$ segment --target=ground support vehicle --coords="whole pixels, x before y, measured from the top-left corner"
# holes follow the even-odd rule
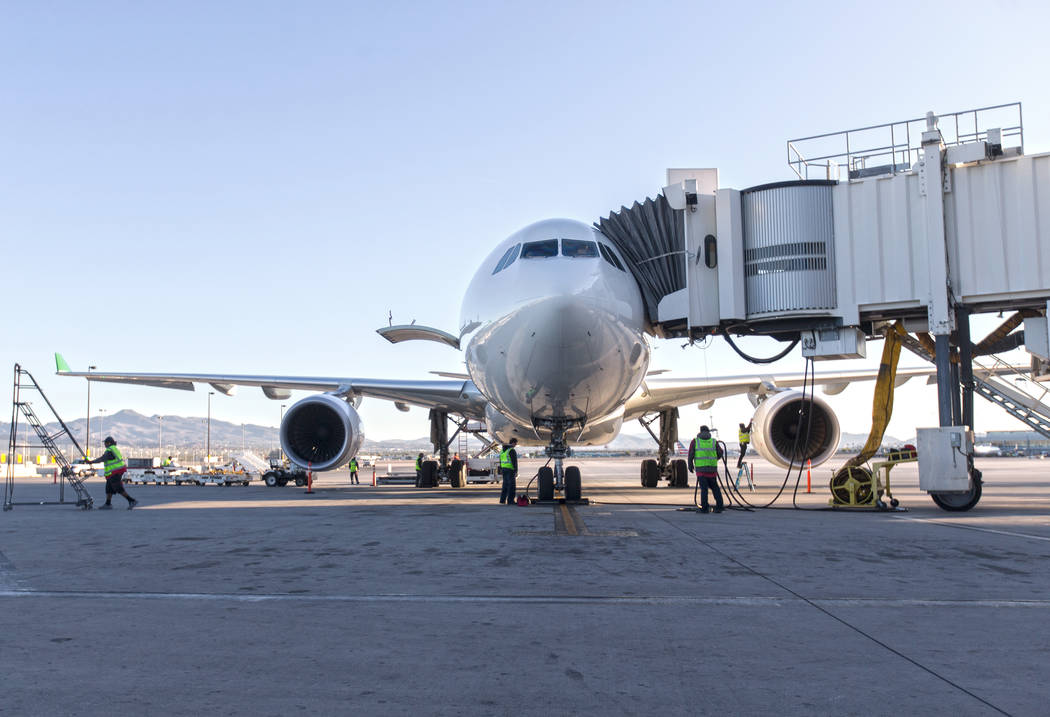
[[[270,469],[262,475],[262,479],[266,486],[271,487],[282,487],[292,482],[297,486],[305,486],[307,483],[307,475],[306,471],[288,463],[271,459],[270,464]]]
[[[239,485],[248,486],[250,482],[251,478],[250,474],[244,473],[202,473],[188,477],[193,482],[200,486],[211,485],[229,486],[234,485]]]

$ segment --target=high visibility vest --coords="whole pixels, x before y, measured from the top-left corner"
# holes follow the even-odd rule
[[[743,443],[750,443],[750,431],[740,431],[738,435],[738,442]]]
[[[714,438],[702,439],[698,434],[695,440],[695,447],[693,461],[695,469],[710,468],[717,468],[717,452]]]
[[[115,457],[112,459],[106,459],[104,462],[104,472],[107,477],[117,470],[126,467],[126,462],[119,449],[116,445],[112,445],[106,449]]]
[[[514,464],[511,458],[511,451],[514,449],[508,448],[500,452],[500,469],[514,470]]]
[[[350,471],[353,472],[357,472],[358,470],[358,465],[356,459],[351,459],[349,466]]]
[[[422,462],[423,462],[422,458],[417,458],[416,460],[415,467],[416,471],[422,471]]]
[[[171,461],[165,458],[162,464],[162,467],[166,467],[171,465]]]

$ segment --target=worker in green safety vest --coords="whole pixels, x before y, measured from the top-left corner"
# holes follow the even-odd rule
[[[742,465],[743,459],[750,442],[750,433],[752,429],[753,419],[746,426],[742,423],[739,424],[738,440],[739,446],[739,455],[737,465],[738,470]]]
[[[718,482],[717,468],[719,459],[724,455],[722,448],[712,437],[708,426],[702,425],[698,434],[690,444],[688,453],[697,477],[697,482],[701,492],[701,505],[700,512],[706,513],[710,512],[708,500],[708,489],[713,492],[716,504],[714,512],[721,513],[724,507],[722,494]]]
[[[502,478],[502,486],[500,504],[516,505],[516,478],[518,470],[518,461],[515,447],[518,442],[516,438],[512,438],[509,443],[503,445],[499,455]]]
[[[358,464],[356,456],[351,458],[349,465],[351,484],[359,484],[358,475]]]
[[[420,451],[415,462],[416,480],[416,487],[421,487],[422,483],[422,474],[424,458],[424,454]]]
[[[127,464],[113,437],[105,437],[104,442],[106,449],[102,456],[94,459],[86,460],[87,463],[94,463],[103,462],[106,482],[106,502],[98,509],[112,509],[111,501],[114,494],[119,494],[126,498],[129,510],[133,509],[139,502],[132,498],[126,491],[123,484],[123,477],[127,469]]]

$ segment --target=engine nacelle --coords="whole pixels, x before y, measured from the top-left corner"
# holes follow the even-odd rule
[[[796,456],[793,463],[795,467],[810,459],[814,467],[828,460],[837,450],[841,435],[839,423],[833,411],[825,401],[816,396],[803,402],[803,395],[796,391],[786,391],[777,393],[763,401],[758,407],[753,417],[751,440],[753,448],[768,461],[782,468],[787,468],[791,462],[793,450]],[[804,412],[800,419],[799,412],[804,407]]]
[[[357,412],[349,402],[330,394],[320,394],[305,398],[296,403],[286,412],[280,428],[280,440],[284,452],[292,462],[301,467],[319,471],[335,469],[347,461],[358,452],[364,438],[362,423]]]

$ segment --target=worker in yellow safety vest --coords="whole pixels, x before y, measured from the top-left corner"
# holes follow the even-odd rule
[[[738,470],[742,465],[744,457],[750,442],[750,433],[752,429],[753,420],[746,425],[742,423],[739,424],[738,440],[739,446],[739,455],[737,465]]]
[[[424,454],[422,452],[418,454],[415,464],[416,478],[416,487],[422,487],[422,474],[424,458]]]
[[[351,484],[359,484],[358,475],[358,464],[356,456],[351,458],[349,465]]]
[[[106,449],[102,456],[94,459],[86,460],[87,463],[104,462],[106,502],[98,509],[112,509],[111,501],[114,494],[119,494],[126,498],[129,510],[133,509],[139,502],[132,498],[126,491],[123,484],[123,477],[127,469],[127,463],[113,438],[107,436],[104,440]]]
[[[500,469],[502,476],[502,486],[500,504],[516,505],[516,478],[518,470],[518,460],[515,448],[518,442],[516,438],[512,438],[509,443],[503,445],[500,455]]]
[[[712,437],[708,426],[702,425],[698,434],[690,444],[689,453],[697,478],[697,482],[701,492],[701,505],[700,512],[706,513],[710,512],[708,500],[708,489],[713,492],[716,504],[714,512],[721,513],[724,507],[722,494],[718,482],[717,468],[719,459],[724,455],[722,448]]]

